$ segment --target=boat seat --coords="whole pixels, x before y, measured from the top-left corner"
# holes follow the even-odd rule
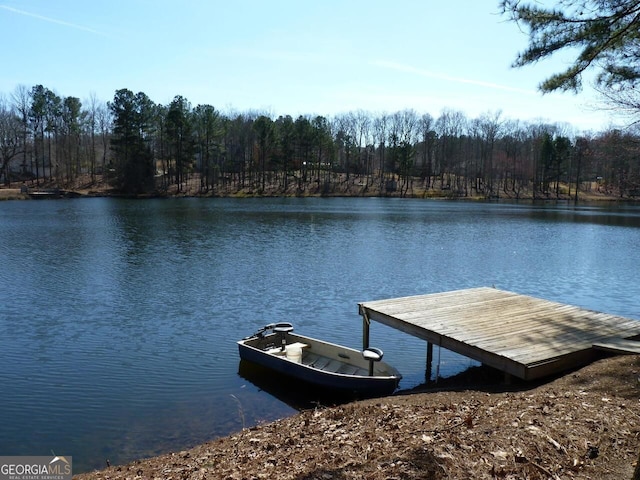
[[[289,323],[277,323],[273,328],[274,333],[280,334],[281,338],[281,350],[284,351],[286,350],[286,343],[287,334],[293,331],[295,327]]]
[[[266,353],[279,356],[285,355],[286,352],[281,349],[283,348],[279,347],[270,347],[264,351],[266,351]]]
[[[279,333],[289,333],[293,331],[294,327],[290,324],[279,324],[273,328],[273,331]]]
[[[380,362],[384,355],[382,350],[374,347],[369,347],[362,352],[363,358],[369,361],[369,367],[368,372],[369,376],[373,376],[374,372],[374,362]]]
[[[363,357],[367,360],[376,362],[381,360],[382,359],[384,354],[382,350],[373,347],[369,347],[362,352]]]

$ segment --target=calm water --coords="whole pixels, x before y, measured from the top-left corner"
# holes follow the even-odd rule
[[[640,207],[556,206],[365,198],[361,199],[190,199],[134,201],[113,199],[7,202],[0,203],[0,455],[73,455],[75,472],[104,466],[107,457],[113,464],[198,444],[260,422],[290,415],[295,409],[240,376],[236,340],[273,321],[291,321],[301,333],[360,348],[361,326],[357,302],[480,286],[490,286],[640,319]],[[425,343],[374,323],[371,343],[385,350],[385,358],[403,373],[402,389],[424,382]],[[445,377],[468,367],[472,362],[442,351],[439,369]]]

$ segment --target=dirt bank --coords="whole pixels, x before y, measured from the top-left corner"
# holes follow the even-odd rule
[[[29,197],[18,188],[0,188],[0,200],[7,200],[26,199]]]
[[[78,476],[82,479],[162,478],[167,479],[254,479],[269,478],[302,480],[487,478],[508,479],[631,479],[640,448],[640,356],[623,356],[602,360],[582,369],[534,388],[489,393],[486,389],[416,393],[305,411],[292,417],[254,428],[190,449]]]

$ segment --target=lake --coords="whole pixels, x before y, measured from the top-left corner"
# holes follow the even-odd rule
[[[184,448],[296,412],[295,408],[240,375],[236,341],[272,321],[292,322],[298,332],[360,349],[362,338],[357,302],[482,286],[489,286],[615,314],[640,319],[640,206],[623,205],[523,204],[372,198],[164,199],[144,200],[93,199],[0,202],[0,383],[0,455],[72,455],[75,473],[144,457]],[[385,350],[385,359],[403,373],[401,390],[423,384],[426,343],[376,323],[371,328],[371,344]],[[474,364],[450,352],[435,352],[442,376],[450,376]]]

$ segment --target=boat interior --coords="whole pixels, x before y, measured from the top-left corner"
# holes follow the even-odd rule
[[[243,343],[272,355],[283,357],[291,361],[326,372],[345,375],[366,376],[394,376],[398,374],[386,364],[381,362],[382,352],[376,349],[365,350],[366,356],[361,352],[349,348],[296,335],[290,331],[284,331],[280,330],[266,335],[260,335],[247,339]]]

